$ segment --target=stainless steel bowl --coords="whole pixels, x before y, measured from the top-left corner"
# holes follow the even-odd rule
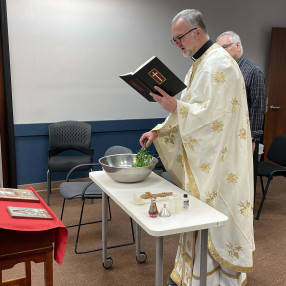
[[[158,161],[155,157],[152,157],[150,166],[138,167],[132,167],[132,164],[136,162],[136,154],[117,154],[103,157],[99,159],[99,161],[104,171],[115,181],[125,183],[131,183],[138,182],[143,180],[151,174],[156,165]]]

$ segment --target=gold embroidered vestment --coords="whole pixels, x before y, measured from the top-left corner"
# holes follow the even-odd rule
[[[229,220],[226,226],[209,229],[209,255],[219,264],[215,267],[208,266],[208,275],[220,268],[225,268],[238,272],[252,272],[253,262],[254,241],[253,234],[253,168],[250,130],[246,97],[243,78],[239,68],[234,60],[218,45],[214,44],[198,59],[194,63],[186,77],[185,82],[188,87],[183,91],[180,100],[177,100],[177,109],[175,113],[169,115],[163,123],[156,126],[153,130],[157,130],[159,136],[154,142],[155,146],[166,169],[177,185],[194,196],[228,216]],[[192,280],[197,279],[194,267],[194,261],[196,257],[195,235],[190,233],[181,235],[174,270],[171,277],[178,283],[185,285],[192,285]]]

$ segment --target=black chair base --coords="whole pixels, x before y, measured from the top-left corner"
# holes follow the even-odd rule
[[[82,201],[82,206],[80,218],[78,226],[78,228],[75,246],[75,253],[78,254],[82,254],[100,251],[102,250],[102,248],[90,249],[91,250],[80,251],[78,250],[78,246],[80,233],[80,229],[82,225],[90,224],[93,222],[87,223],[82,223],[82,217],[85,203],[85,199],[83,200]],[[132,242],[121,244],[116,245],[112,246],[108,246],[107,249],[120,247],[125,246],[132,245],[136,242],[135,241],[133,226],[133,222],[131,218],[130,217],[131,228],[132,238]],[[109,221],[111,220],[111,215],[109,197],[108,199],[109,215],[109,219],[106,220]],[[98,223],[103,221],[101,220],[97,221],[92,223]]]
[[[259,220],[260,214],[261,213],[264,202],[264,201],[266,198],[267,193],[270,183],[272,179],[272,178],[269,177],[267,181],[266,187],[264,189],[264,186],[262,176],[260,176],[260,179],[262,191],[262,197],[259,207],[256,217],[256,220]]]

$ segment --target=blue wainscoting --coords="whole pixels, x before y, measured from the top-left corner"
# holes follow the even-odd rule
[[[48,127],[50,123],[41,123],[37,124],[18,124],[14,126],[16,153],[17,177],[17,184],[19,185],[46,182],[47,162],[47,151],[49,146]],[[94,162],[98,162],[98,159],[103,156],[107,148],[114,145],[120,145],[128,147],[132,149],[133,153],[137,153],[140,149],[139,140],[141,134],[151,129],[156,125],[164,121],[164,118],[157,118],[153,119],[142,119],[122,120],[98,121],[88,122],[92,127],[92,146],[94,149]],[[56,181],[65,179],[66,173],[52,173],[52,180]],[[156,152],[153,145],[149,148],[151,153]],[[77,177],[86,177],[86,174],[82,174],[78,173]]]

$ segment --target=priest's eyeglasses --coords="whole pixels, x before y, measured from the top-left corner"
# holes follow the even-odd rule
[[[176,44],[178,45],[181,44],[181,39],[186,35],[189,33],[193,32],[192,31],[197,29],[197,27],[193,28],[184,34],[175,38],[174,38],[170,40],[173,45],[177,45]]]

